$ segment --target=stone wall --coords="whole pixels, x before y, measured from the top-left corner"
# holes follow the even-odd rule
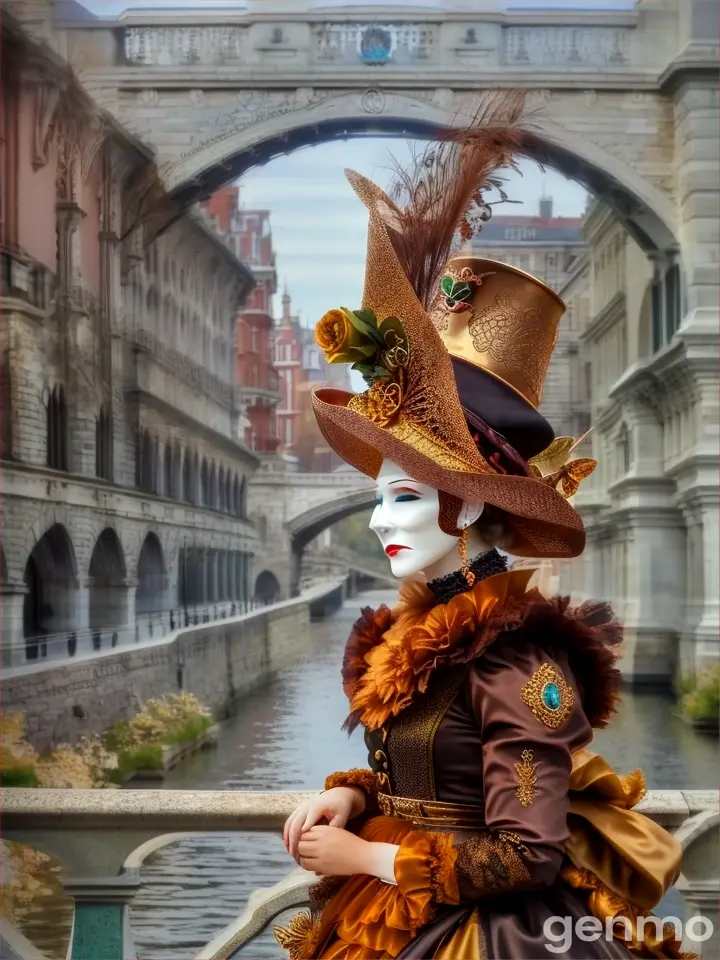
[[[193,693],[219,717],[225,715],[236,698],[265,683],[309,651],[311,639],[310,610],[336,606],[338,585],[332,589],[230,620],[177,632],[154,644],[41,669],[26,668],[4,675],[0,690],[4,712],[22,711],[26,717],[29,740],[41,750],[62,742],[74,743],[85,734],[104,731],[118,721],[135,713],[146,699],[184,690]]]

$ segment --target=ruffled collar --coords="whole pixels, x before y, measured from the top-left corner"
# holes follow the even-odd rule
[[[465,576],[461,570],[457,570],[445,576],[428,581],[427,586],[434,596],[437,603],[447,603],[456,595],[466,592],[469,588]],[[477,556],[469,565],[469,570],[473,573],[476,583],[493,576],[507,571],[507,560],[494,548]]]
[[[435,669],[475,660],[501,632],[520,622],[529,604],[543,600],[538,591],[526,589],[534,570],[520,569],[487,577],[444,603],[438,604],[432,591],[425,582],[414,579],[404,582],[401,586],[398,606],[392,610],[383,605],[375,611],[366,607],[354,626],[347,644],[343,664],[343,686],[352,708],[344,726],[351,731],[361,722],[370,729],[378,729],[408,706],[415,694],[424,692]]]

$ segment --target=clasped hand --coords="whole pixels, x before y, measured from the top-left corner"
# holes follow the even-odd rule
[[[364,811],[365,805],[365,795],[360,789],[352,787],[336,787],[300,804],[284,824],[283,842],[290,855],[305,869],[320,875],[346,876],[371,872],[371,843],[344,829],[349,819]],[[327,825],[320,824],[320,820],[327,820]]]

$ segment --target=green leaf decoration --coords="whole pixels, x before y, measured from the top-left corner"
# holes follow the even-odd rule
[[[455,284],[454,278],[450,275],[446,275],[442,278],[440,286],[442,292],[447,298],[451,297],[452,290]]]
[[[357,311],[353,311],[353,316],[355,319],[350,322],[358,321],[365,325],[365,329],[368,335],[372,337],[379,347],[384,345],[382,337],[379,333],[377,319],[373,311],[369,308],[365,308]]]
[[[445,275],[440,282],[441,290],[447,301],[452,304],[457,303],[466,303],[470,301],[474,293],[474,285],[467,282],[461,282],[457,281],[450,275]]]
[[[373,342],[367,342],[369,343],[357,344],[352,348],[354,352],[362,354],[365,358],[370,358],[375,356],[377,352],[377,345]]]
[[[383,377],[389,376],[389,371],[383,367],[371,362],[357,362],[350,368],[360,373],[368,384],[370,385],[377,380]]]
[[[377,349],[382,345],[377,329],[377,325],[374,321],[374,316],[370,311],[373,323],[357,312],[342,308],[342,312],[357,332]]]

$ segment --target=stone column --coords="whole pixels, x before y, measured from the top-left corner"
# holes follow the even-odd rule
[[[243,597],[246,602],[249,602],[253,596],[253,591],[251,583],[251,575],[252,555],[244,551],[243,556]]]
[[[682,947],[684,952],[697,954],[702,958],[717,958],[720,954],[720,888],[718,851],[720,842],[720,818],[715,800],[714,808],[704,809],[687,819],[674,834],[683,847],[682,872],[676,886],[686,904],[685,931]]]
[[[101,957],[105,960],[133,960],[137,955],[131,939],[128,906],[141,885],[139,876],[125,875],[119,877],[83,879],[69,879],[64,882],[64,889],[73,898],[75,905],[72,938],[69,960],[96,960]]]
[[[627,568],[628,576],[625,606],[625,631],[624,652],[621,667],[624,677],[635,685],[652,684],[671,685],[676,663],[676,644],[682,625],[685,591],[685,530],[679,511],[639,506],[622,514],[623,535],[627,537]]]
[[[26,661],[24,634],[24,601],[28,590],[23,582],[3,584],[0,595],[2,606],[2,634],[0,638],[2,653],[2,666],[9,667],[24,665]]]
[[[680,659],[680,671],[682,676],[690,676],[710,665],[717,657],[717,638],[720,631],[720,585],[719,581],[720,555],[719,495],[717,489],[695,489],[682,496],[681,503],[688,530],[687,573],[687,607],[684,627],[681,638]]]

